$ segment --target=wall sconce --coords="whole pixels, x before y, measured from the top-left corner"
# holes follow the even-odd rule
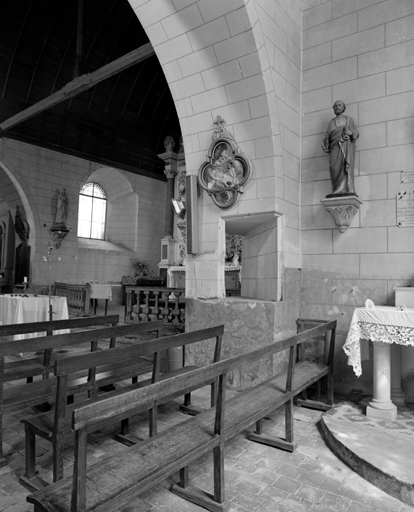
[[[184,219],[186,213],[186,209],[182,201],[181,200],[177,200],[172,198],[172,203],[174,207],[175,212],[178,216],[180,219]]]
[[[60,248],[61,243],[69,232],[71,228],[61,227],[57,227],[53,226],[50,230],[51,239],[56,249]]]

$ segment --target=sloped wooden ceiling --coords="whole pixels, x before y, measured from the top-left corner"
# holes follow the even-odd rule
[[[174,137],[178,147],[180,128],[172,97],[157,57],[154,55],[102,82],[94,87],[39,114],[4,132],[3,136],[115,166],[136,173],[164,180],[164,164],[156,155],[165,151],[163,141],[168,134]],[[61,89],[74,78],[78,24],[78,0],[0,0],[0,123]],[[83,60],[80,65],[80,74],[90,73],[147,43],[148,38],[127,0],[84,0],[83,17]]]

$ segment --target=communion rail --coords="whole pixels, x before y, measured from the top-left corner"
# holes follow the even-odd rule
[[[184,326],[185,320],[185,290],[177,288],[162,288],[156,287],[152,288],[139,286],[126,286],[125,293],[125,322],[129,322],[133,321],[140,322],[145,322],[157,319],[164,320],[164,324],[175,326]]]

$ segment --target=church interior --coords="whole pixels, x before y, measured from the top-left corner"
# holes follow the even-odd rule
[[[289,512],[405,512],[414,509],[414,473],[412,439],[414,432],[414,2],[410,0],[82,0],[62,1],[17,0],[0,5],[0,431],[0,512],[172,511]],[[59,421],[71,436],[65,445]],[[97,367],[108,364],[101,383]]]

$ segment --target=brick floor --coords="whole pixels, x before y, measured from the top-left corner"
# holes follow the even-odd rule
[[[318,421],[322,413],[303,408],[295,408],[295,433],[298,446],[293,454],[247,440],[244,431],[226,444],[225,467],[226,495],[230,503],[230,512],[405,512],[413,509],[386,494],[361,478],[335,457],[325,445],[318,430]],[[32,511],[32,507],[25,501],[28,491],[20,484],[19,477],[24,472],[24,439],[23,430],[19,421],[22,417],[34,413],[30,409],[6,415],[5,419],[4,446],[8,461],[8,465],[0,469],[0,512],[21,512]],[[174,481],[171,477],[161,485],[144,493],[122,508],[120,512],[193,512],[205,510],[172,494],[168,489]],[[97,432],[89,436],[88,464],[103,463],[105,455],[123,450],[127,456],[128,448],[116,442],[113,436],[117,429],[115,425],[107,430]],[[213,491],[212,458],[209,454],[190,466],[190,481],[208,491]],[[160,430],[187,418],[178,411],[179,399],[160,406],[159,417]],[[39,472],[46,480],[51,481],[51,452],[49,443],[38,440],[37,460]],[[283,434],[283,410],[272,413],[265,423],[265,428],[268,432]],[[133,420],[131,428],[133,435],[147,437],[147,418],[140,415]],[[65,452],[65,475],[72,474],[73,452],[70,441]],[[207,406],[209,399],[208,388],[194,394],[195,405]]]

